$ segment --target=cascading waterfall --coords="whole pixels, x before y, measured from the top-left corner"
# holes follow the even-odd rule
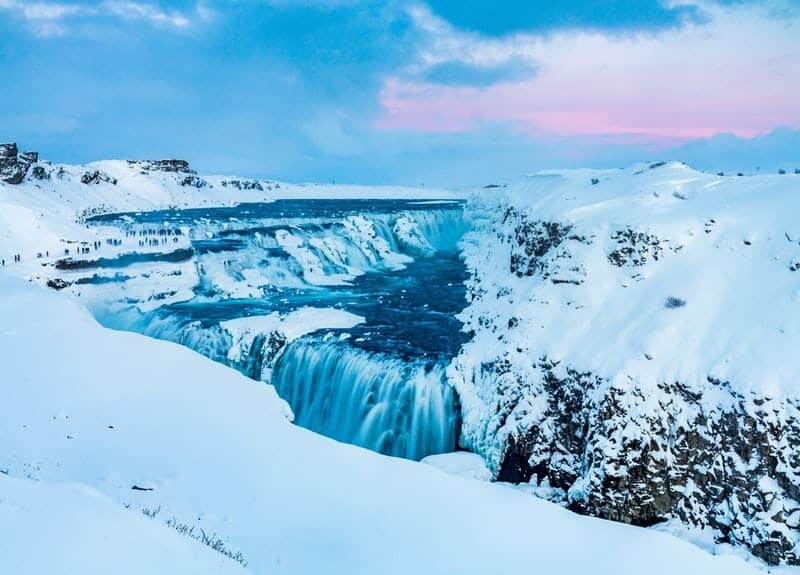
[[[438,251],[455,251],[458,241],[468,227],[463,210],[451,208],[407,211],[391,214],[350,215],[331,222],[295,222],[247,228],[225,230],[216,241],[227,247],[237,238],[241,247],[234,252],[211,247],[212,241],[202,240],[197,260],[200,273],[201,291],[207,294],[234,294],[238,297],[257,295],[258,291],[267,287],[296,288],[305,285],[334,285],[351,282],[353,278],[368,272],[402,268],[414,256],[429,256]]]
[[[96,297],[90,305],[99,321],[108,327],[128,330],[182,344],[253,377],[273,384],[295,413],[295,423],[324,435],[390,455],[413,459],[455,450],[459,425],[457,397],[445,377],[444,365],[462,343],[456,315],[465,303],[463,282],[466,272],[456,254],[459,240],[470,224],[458,203],[383,202],[382,206],[351,202],[289,201],[230,208],[127,215],[121,226],[131,232],[156,226],[179,227],[192,242],[193,262],[176,271],[164,262],[155,274],[151,268],[128,269],[113,280],[78,283]],[[225,322],[248,317],[290,313],[303,307],[345,310],[364,319],[363,323],[347,330],[320,325],[288,338],[278,327],[267,333],[251,333],[246,341]],[[183,298],[155,304],[151,294],[164,291],[163,278],[183,278]]]
[[[445,381],[442,366],[406,362],[350,348],[346,344],[321,342],[318,338],[307,338],[291,343],[278,360],[272,382],[278,392],[292,407],[295,413],[295,422],[302,426],[340,441],[357,445],[390,455],[413,459],[420,459],[431,454],[453,451],[456,447],[458,423],[456,400],[453,390]]]

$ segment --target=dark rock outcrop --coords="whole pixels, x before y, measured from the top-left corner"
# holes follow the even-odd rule
[[[68,281],[61,278],[52,278],[54,279],[49,279],[46,283],[47,286],[57,291],[64,289],[70,286],[71,282]]]
[[[183,178],[181,182],[181,186],[186,187],[193,187],[199,189],[205,188],[209,186],[209,184],[206,180],[201,178],[194,174],[190,174]]]
[[[18,149],[16,143],[7,143],[5,144],[0,144],[0,159],[16,159],[18,155]]]
[[[265,380],[265,372],[272,369],[278,357],[285,347],[288,341],[285,335],[278,331],[273,331],[267,334],[259,334],[253,340],[248,351],[240,362],[232,361],[228,363],[249,377],[256,380]]]
[[[800,502],[796,471],[800,466],[800,456],[794,447],[800,440],[800,407],[789,401],[737,395],[725,381],[711,381],[709,386],[693,389],[679,382],[659,385],[655,396],[644,393],[639,385],[617,386],[594,375],[562,367],[543,358],[537,367],[541,376],[534,394],[548,403],[540,417],[510,435],[498,478],[504,481],[547,484],[573,511],[640,526],[649,526],[674,517],[693,527],[714,529],[717,541],[745,546],[770,564],[800,564],[796,540]],[[714,399],[722,393],[731,399],[721,406]]]
[[[92,170],[84,173],[81,177],[81,183],[88,185],[93,184],[108,183],[115,186],[118,182],[117,179],[104,172],[97,170]]]
[[[38,163],[38,153],[34,152],[27,152],[19,153],[16,143],[9,143],[5,144],[0,144],[0,181],[13,185],[17,185],[23,182],[28,172],[32,165]]]
[[[33,166],[30,174],[33,179],[40,180],[48,180],[52,178],[50,174],[43,166],[37,165]]]
[[[187,173],[185,174],[196,173],[190,167],[188,161],[175,159],[164,159],[160,160],[128,160],[129,166],[138,168],[147,171],[155,171],[177,173]]]
[[[542,256],[554,247],[560,244],[570,231],[570,226],[554,222],[531,221],[512,208],[508,208],[504,217],[504,222],[511,220],[515,221],[510,264],[510,271],[520,277],[531,276],[538,272],[545,272]]]
[[[664,241],[652,234],[638,230],[626,228],[615,231],[610,237],[619,246],[607,255],[609,262],[618,267],[640,267],[644,265],[650,260],[658,261],[663,249]]]
[[[221,183],[222,187],[228,188],[229,187],[234,188],[240,190],[254,190],[263,191],[264,189],[261,183],[257,180],[245,180],[234,179],[230,180],[223,180]]]
[[[553,283],[579,285],[584,281],[585,271],[581,266],[567,265],[572,255],[570,247],[571,242],[591,244],[592,239],[570,233],[572,228],[569,224],[530,219],[514,208],[508,208],[503,217],[503,224],[513,229],[508,238],[511,250],[509,266],[511,272],[520,278],[538,275]],[[546,254],[552,254],[546,259],[542,257]]]
[[[29,164],[33,164],[38,162],[38,153],[29,151],[27,152],[23,152],[19,154],[18,159],[21,163]]]

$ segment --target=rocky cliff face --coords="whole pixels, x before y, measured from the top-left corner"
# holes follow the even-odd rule
[[[800,564],[800,396],[796,388],[798,368],[794,345],[800,345],[797,305],[800,282],[790,263],[798,256],[800,230],[791,219],[778,217],[800,181],[757,179],[742,184],[698,174],[676,164],[648,170],[599,175],[599,186],[583,173],[528,181],[520,192],[477,201],[484,220],[464,244],[473,277],[465,323],[476,336],[452,365],[451,374],[463,403],[462,444],[483,456],[499,481],[530,482],[538,493],[582,513],[643,526],[676,519],[688,527],[712,530],[715,540],[742,546],[771,564]]]
[[[16,143],[9,143],[7,144],[0,144],[0,180],[8,184],[17,185],[23,182],[31,167],[38,162],[38,153],[34,152],[25,152],[19,153]]]
[[[165,159],[161,160],[129,160],[127,165],[145,171],[156,171],[177,173],[190,174],[196,173],[192,170],[191,171],[188,161],[175,159]]]
[[[130,168],[137,169],[143,174],[162,173],[177,176],[177,181],[180,186],[200,189],[205,188],[210,186],[209,182],[197,175],[196,171],[190,168],[188,161],[175,159],[163,159],[161,160],[128,160],[127,163]]]

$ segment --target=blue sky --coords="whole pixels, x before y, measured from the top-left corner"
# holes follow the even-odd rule
[[[619,166],[654,158],[681,159],[706,170],[769,170],[800,167],[800,19],[794,0],[670,0],[586,0],[570,2],[496,2],[433,0],[429,3],[344,0],[133,1],[105,0],[96,2],[0,0],[0,140],[16,141],[56,161],[82,162],[100,158],[174,156],[189,159],[200,171],[270,177],[290,180],[443,185],[484,184],[546,167]]]

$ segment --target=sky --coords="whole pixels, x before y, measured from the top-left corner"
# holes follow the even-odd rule
[[[52,161],[82,163],[98,159],[172,157],[187,158],[198,171],[301,181],[468,186],[506,181],[541,168],[624,167],[639,161],[680,159],[701,170],[756,172],[800,169],[800,0],[493,0],[372,1],[368,0],[153,0],[50,1],[0,0],[0,141],[14,141]]]

